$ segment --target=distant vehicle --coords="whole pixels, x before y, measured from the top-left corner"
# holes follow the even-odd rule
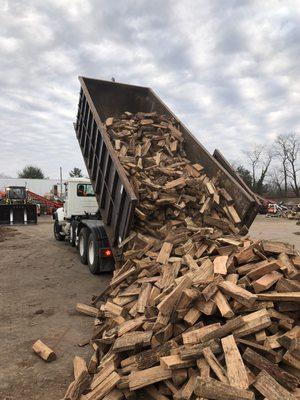
[[[99,217],[98,206],[93,189],[89,179],[77,178],[72,178],[68,180],[67,188],[68,186],[67,195],[63,207],[57,209],[53,216],[55,221],[54,224],[54,235],[56,240],[61,241],[66,240],[73,246],[77,246],[79,251],[81,262],[88,265],[91,273],[96,274],[107,271],[112,271],[114,268],[114,259],[102,221]]]
[[[278,215],[288,210],[288,208],[281,203],[277,204],[278,203],[269,203],[268,205],[267,214],[272,215]]]
[[[5,188],[4,196],[2,196],[0,204],[0,224],[7,224],[11,225],[20,224],[28,224],[37,223],[37,206],[30,201],[27,194],[27,190],[25,186],[11,186]]]

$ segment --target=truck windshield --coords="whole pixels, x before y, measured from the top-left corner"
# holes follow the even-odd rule
[[[7,197],[10,199],[25,199],[26,197],[26,191],[25,187],[11,187],[6,189],[7,191]]]
[[[77,187],[77,196],[82,197],[92,197],[94,196],[94,192],[93,188],[91,184],[78,184]]]

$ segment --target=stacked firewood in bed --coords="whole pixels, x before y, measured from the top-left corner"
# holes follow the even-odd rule
[[[136,210],[136,223],[140,230],[160,239],[164,238],[165,231],[171,228],[178,229],[187,227],[190,232],[196,232],[203,226],[217,228],[225,233],[238,234],[241,221],[230,195],[218,185],[218,176],[208,177],[202,165],[188,160],[183,148],[184,140],[182,135],[175,122],[163,116],[158,116],[154,113],[139,113],[133,116],[129,113],[123,115],[128,119],[119,119],[109,118],[106,122],[108,133],[138,199],[139,204]]]
[[[85,400],[148,399],[209,399],[232,400],[265,399],[272,400],[300,398],[298,386],[300,375],[300,332],[299,321],[300,299],[300,256],[291,245],[269,241],[253,241],[241,234],[242,224],[233,201],[227,192],[219,186],[218,177],[208,178],[202,165],[188,161],[183,148],[183,137],[175,122],[163,116],[141,113],[133,115],[128,112],[118,118],[110,118],[105,122],[111,140],[138,198],[138,203],[133,230],[119,246],[123,253],[123,265],[114,272],[113,278],[103,294],[95,299],[92,306],[77,304],[77,310],[94,317],[94,333],[90,342],[94,353],[87,364],[77,356],[74,361],[74,380],[69,387],[64,398]]]

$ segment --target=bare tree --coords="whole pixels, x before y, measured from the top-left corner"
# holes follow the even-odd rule
[[[277,158],[281,161],[283,176],[284,190],[284,194],[285,198],[287,196],[288,188],[288,137],[285,135],[279,135],[276,141],[275,150],[275,154]]]
[[[252,178],[252,184],[253,188],[257,193],[262,194],[263,190],[264,182],[266,177],[273,158],[274,154],[272,150],[268,148],[264,148],[263,146],[255,145],[253,148],[245,152],[245,154],[251,166]]]
[[[253,148],[244,152],[249,162],[250,162],[252,175],[252,185],[254,189],[256,186],[256,172],[257,168],[260,163],[263,149],[261,146],[255,145]]]
[[[273,149],[268,148],[266,152],[263,152],[263,158],[261,161],[261,167],[260,174],[259,178],[256,183],[256,189],[257,193],[262,194],[263,192],[263,187],[266,176],[273,158],[274,154],[272,150]]]
[[[300,141],[299,137],[300,136],[295,133],[290,133],[287,137],[287,159],[289,164],[288,173],[289,176],[291,180],[291,185],[296,196],[299,197],[300,193],[300,190],[298,182],[298,173],[300,169],[297,164],[298,158],[298,156],[300,152]]]
[[[283,196],[285,192],[285,188],[283,192],[282,187],[282,186],[284,182],[284,175],[283,171],[275,167],[276,168],[273,168],[270,174],[270,178],[269,180],[271,191],[272,191],[280,196]]]

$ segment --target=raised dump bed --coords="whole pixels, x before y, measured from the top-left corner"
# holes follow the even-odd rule
[[[90,178],[94,189],[99,208],[110,243],[113,249],[117,249],[117,245],[127,236],[132,225],[135,207],[137,203],[137,199],[107,134],[104,126],[105,120],[109,117],[119,116],[126,111],[133,113],[142,112],[155,112],[176,118],[184,137],[184,149],[189,159],[194,163],[200,163],[205,169],[206,173],[209,177],[218,176],[220,186],[224,187],[234,200],[236,209],[242,221],[241,226],[249,227],[256,216],[258,205],[256,198],[250,191],[246,191],[236,179],[229,165],[224,168],[200,143],[150,88],[80,77],[81,86],[77,118],[75,126],[76,133]]]

